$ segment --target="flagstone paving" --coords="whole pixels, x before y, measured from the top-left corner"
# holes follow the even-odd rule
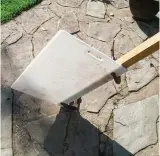
[[[159,73],[158,69],[159,65],[159,52],[157,52],[129,68],[127,73],[121,76],[121,83],[117,84],[113,81],[85,95],[82,99],[79,111],[72,111],[66,108],[61,108],[51,103],[34,98],[16,91],[10,92],[9,89],[11,85],[33,59],[39,54],[42,49],[56,33],[60,29],[64,29],[102,52],[110,57],[118,58],[141,43],[157,31],[157,26],[153,23],[148,24],[134,21],[130,12],[128,0],[113,1],[110,3],[104,3],[103,1],[95,2],[88,0],[43,0],[40,4],[29,10],[24,12],[13,20],[5,24],[1,25],[2,31],[1,49],[2,67],[2,104],[7,107],[2,108],[2,129],[3,131],[1,139],[2,143],[1,151],[3,156],[39,156],[133,156],[158,156],[158,134],[159,112],[158,114]],[[3,91],[6,93],[4,97]]]

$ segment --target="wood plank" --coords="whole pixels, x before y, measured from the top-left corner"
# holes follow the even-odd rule
[[[144,58],[158,50],[159,50],[160,33],[157,33],[157,34],[147,40],[129,52],[118,59],[116,62],[120,64],[124,67],[127,68]]]

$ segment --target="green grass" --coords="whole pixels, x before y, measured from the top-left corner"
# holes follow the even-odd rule
[[[1,0],[1,23],[4,23],[12,19],[18,15],[23,11],[28,9],[41,1],[42,0]]]

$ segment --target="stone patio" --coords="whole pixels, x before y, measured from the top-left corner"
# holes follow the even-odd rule
[[[42,3],[29,10],[24,12],[13,20],[5,24],[1,25],[2,31],[2,38],[1,42],[2,46],[2,87],[5,93],[3,101],[5,112],[2,116],[2,128],[3,130],[1,139],[2,143],[1,149],[3,156],[39,156],[134,156],[158,156],[158,135],[159,114],[158,110],[159,78],[159,51],[141,61],[129,68],[127,73],[122,75],[120,85],[112,81],[82,97],[79,112],[60,107],[15,91],[11,92],[9,88],[16,79],[33,59],[39,54],[42,49],[60,28],[66,30],[110,57],[118,58],[157,32],[158,28],[153,21],[149,24],[141,22],[137,22],[133,20],[129,9],[128,0],[122,0],[104,3],[100,1],[82,0],[43,0]],[[13,111],[13,122],[11,122],[11,108]]]

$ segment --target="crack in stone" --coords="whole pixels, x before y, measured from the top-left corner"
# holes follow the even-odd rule
[[[50,17],[50,18],[43,22],[36,28],[35,29],[31,34],[29,32],[30,35],[34,35],[34,33],[36,33],[39,28],[44,24],[50,20],[56,17],[54,16],[55,17]]]
[[[33,36],[33,34],[31,39],[32,49],[32,57],[35,58],[34,49]]]
[[[83,3],[85,0],[83,0],[77,7],[75,6],[76,7],[72,6],[67,6],[63,5],[56,1],[57,5],[67,8],[80,8]]]
[[[115,123],[119,123],[121,125],[125,127],[129,127],[129,126],[117,121],[115,121]]]
[[[63,147],[62,151],[64,155],[65,153],[65,149],[64,151],[65,147],[65,145],[64,147],[66,139],[68,135],[66,134],[68,134],[68,130],[69,124],[71,120],[71,112],[69,112],[69,117],[65,130],[65,134],[63,142]]]

